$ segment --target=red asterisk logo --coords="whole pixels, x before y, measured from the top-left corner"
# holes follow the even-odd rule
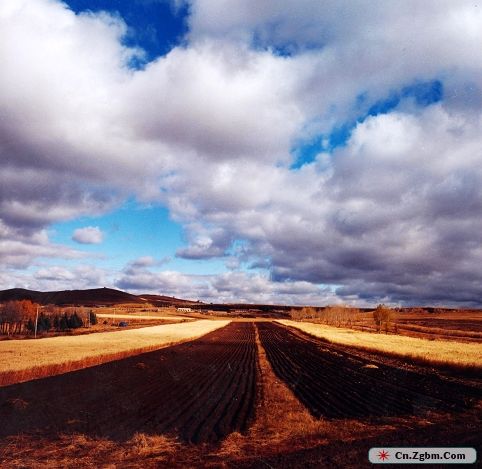
[[[390,457],[388,456],[390,456],[388,452],[384,450],[382,450],[378,452],[378,456],[379,460],[384,461]]]

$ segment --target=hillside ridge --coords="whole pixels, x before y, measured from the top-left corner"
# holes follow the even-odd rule
[[[29,300],[41,304],[70,305],[80,304],[85,305],[100,305],[130,303],[156,303],[161,302],[173,304],[178,304],[195,303],[185,300],[159,295],[135,295],[119,290],[104,287],[95,289],[50,291],[44,292],[19,288],[14,288],[0,291],[0,302],[24,300]]]

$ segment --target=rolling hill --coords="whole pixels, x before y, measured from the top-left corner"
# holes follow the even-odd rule
[[[166,305],[192,304],[194,302],[158,295],[143,295],[137,296],[123,291],[107,288],[103,288],[80,290],[70,290],[43,292],[17,288],[0,291],[0,302],[19,300],[30,300],[37,303],[44,304],[69,305],[109,305],[125,303],[150,303]]]

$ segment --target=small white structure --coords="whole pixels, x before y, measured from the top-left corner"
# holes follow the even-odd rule
[[[192,309],[188,307],[180,307],[176,308],[178,312],[192,312]]]

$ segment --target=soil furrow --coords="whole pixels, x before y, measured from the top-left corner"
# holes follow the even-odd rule
[[[28,433],[59,434],[83,433],[95,437],[106,437],[120,441],[132,438],[136,434],[173,434],[186,441],[218,441],[232,432],[247,428],[254,416],[256,387],[244,384],[257,380],[256,344],[253,324],[235,322],[191,342],[82,370],[40,380],[0,388],[0,438]],[[237,414],[236,408],[226,404],[236,399],[251,403],[247,412]],[[171,420],[174,408],[180,410],[175,421]],[[224,418],[222,426],[216,424]]]
[[[365,369],[370,363],[370,356],[364,360],[360,353],[351,355],[349,349],[340,350],[339,346],[331,348],[329,344],[308,337],[304,338],[301,333],[293,333],[283,326],[271,323],[261,323],[259,327],[260,340],[276,374],[285,381],[299,399],[315,417],[340,418],[406,415],[417,411],[464,408],[465,404],[458,391],[454,386],[428,374],[421,376],[418,372],[404,370],[403,375],[397,367],[385,366],[378,377],[376,373],[379,368]],[[391,375],[397,379],[391,380]]]

